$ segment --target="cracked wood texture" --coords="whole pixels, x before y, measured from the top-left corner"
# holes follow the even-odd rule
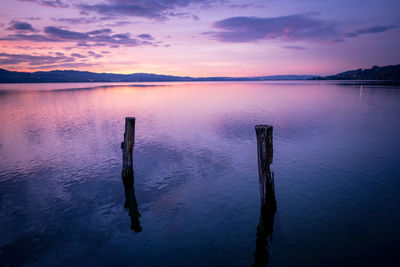
[[[135,118],[133,117],[126,117],[125,120],[125,127],[124,140],[121,144],[123,163],[122,175],[123,174],[129,175],[134,172],[133,171],[133,153],[135,137]]]
[[[273,127],[269,125],[256,125],[255,127],[257,138],[258,169],[259,173],[259,180],[260,190],[261,204],[263,207],[275,209],[276,205],[274,185],[274,179],[273,174],[270,169],[270,165],[273,160]]]

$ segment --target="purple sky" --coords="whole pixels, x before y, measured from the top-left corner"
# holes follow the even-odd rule
[[[246,1],[224,0],[13,0],[2,0],[0,27],[0,67],[11,70],[28,71],[67,69],[122,73],[146,72],[167,74],[197,76],[250,76],[284,74],[309,74],[326,75],[357,68],[368,68],[374,65],[400,64],[400,0],[370,0],[304,1],[286,0]]]

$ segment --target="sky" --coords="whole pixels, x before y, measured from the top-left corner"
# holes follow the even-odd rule
[[[16,71],[78,70],[83,71],[119,73],[150,73],[197,77],[214,76],[229,76],[233,77],[296,74],[329,75],[352,69],[400,64],[400,0],[338,0],[334,1],[308,0],[241,0],[34,0],[1,0],[0,19],[0,68]]]

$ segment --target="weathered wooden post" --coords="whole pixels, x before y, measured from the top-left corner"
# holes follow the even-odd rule
[[[276,212],[276,203],[274,185],[274,176],[270,168],[270,164],[272,164],[273,158],[273,127],[269,125],[257,125],[255,127],[257,138],[258,169],[259,175],[260,197],[261,203],[259,223],[257,227],[257,233],[255,257],[255,264],[252,266],[266,266],[269,259],[269,241],[272,240],[272,236],[275,212]]]
[[[123,165],[122,172],[122,176],[127,175],[133,174],[133,154],[135,134],[135,118],[133,117],[126,117],[125,122],[125,127],[124,140],[121,144],[122,153]]]
[[[125,121],[125,125],[124,140],[121,144],[123,165],[122,168],[122,177],[125,193],[125,202],[124,207],[129,210],[129,215],[131,219],[131,229],[137,233],[142,231],[139,219],[141,216],[138,210],[138,206],[135,195],[134,181],[133,158],[133,153],[135,138],[135,117],[126,117]]]
[[[260,194],[261,200],[261,205],[266,206],[270,208],[276,208],[275,192],[274,187],[274,180],[273,173],[271,173],[270,166],[273,160],[273,127],[269,125],[257,125],[255,127],[257,138],[258,169],[259,175]]]

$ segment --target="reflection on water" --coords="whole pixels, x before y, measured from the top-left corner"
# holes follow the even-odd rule
[[[0,107],[0,265],[57,266],[129,266],[248,266],[252,264],[274,266],[289,266],[295,263],[300,266],[350,265],[359,266],[395,266],[399,262],[400,238],[400,149],[400,89],[393,87],[363,85],[360,102],[360,84],[342,86],[337,83],[321,81],[297,82],[236,82],[172,83],[143,87],[120,84],[111,87],[105,84],[0,85]],[[266,122],[274,126],[274,164],[260,184],[266,195],[260,194],[254,125]],[[134,175],[122,179],[125,189],[125,197],[121,187],[121,136],[124,131],[124,117],[136,116]],[[269,191],[274,185],[279,209],[260,207],[260,200],[268,202]],[[10,93],[11,87],[20,87],[20,92]],[[53,90],[85,87],[85,90]]]
[[[128,209],[130,218],[131,218],[131,229],[136,233],[138,233],[142,231],[139,218],[141,217],[141,216],[138,210],[138,205],[136,200],[134,182],[134,173],[133,168],[131,171],[123,173],[122,176],[123,183],[125,192],[125,200],[124,209]]]
[[[257,228],[256,248],[255,255],[255,264],[252,266],[267,266],[269,258],[270,241],[271,243],[272,241],[273,227],[274,223],[274,219],[276,211],[276,206],[262,205],[260,209],[260,213],[259,222]]]

